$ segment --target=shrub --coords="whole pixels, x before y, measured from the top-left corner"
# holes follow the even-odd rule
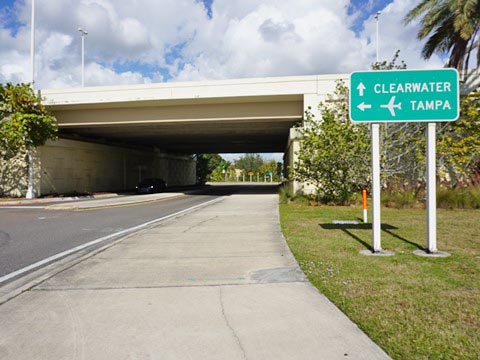
[[[382,192],[381,197],[381,202],[383,206],[394,208],[411,208],[421,206],[422,199],[420,194],[413,189],[403,189],[391,190],[387,190]]]
[[[480,209],[480,186],[473,187],[472,187],[449,189],[451,188],[442,188],[438,189],[437,194],[437,207],[441,208],[452,209]]]
[[[285,204],[289,203],[294,197],[294,196],[290,190],[289,191],[288,186],[284,185],[283,185],[279,187],[279,199],[280,203]]]
[[[279,202],[282,204],[297,203],[295,204],[307,206],[311,205],[313,206],[318,205],[317,199],[313,196],[309,196],[304,194],[300,191],[294,194],[289,190],[288,186],[284,185],[279,187]]]
[[[480,209],[480,185],[475,186],[455,188],[438,187],[437,191],[437,208],[452,209]],[[381,197],[382,206],[397,208],[425,207],[425,195],[424,191],[416,191],[416,189],[410,188],[404,189],[388,189],[382,192]]]

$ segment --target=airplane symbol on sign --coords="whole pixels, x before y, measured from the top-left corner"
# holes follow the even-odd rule
[[[381,108],[385,108],[389,110],[391,115],[391,116],[395,117],[396,116],[395,111],[395,109],[401,110],[401,103],[395,104],[395,96],[392,96],[392,97],[388,103],[389,104],[381,105],[380,106]]]

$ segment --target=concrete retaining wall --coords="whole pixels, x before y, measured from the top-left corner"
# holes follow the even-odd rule
[[[22,150],[15,156],[7,161],[3,160],[0,156],[0,196],[6,196],[17,197],[22,196],[22,191],[19,189],[25,189],[23,196],[26,192],[27,184],[27,164],[26,160],[27,152]]]
[[[169,186],[195,185],[195,175],[196,161],[189,156],[185,155],[174,155],[152,150],[140,150],[65,139],[61,139],[54,142],[49,142],[45,145],[38,148],[36,152],[35,171],[36,176],[35,187],[37,195],[57,193],[105,191],[132,189],[142,179],[149,177],[157,177],[165,179]],[[11,196],[20,196],[26,194],[26,176],[24,157],[15,160],[15,164],[10,165],[10,168],[21,169],[21,176],[10,177],[6,176],[2,177],[0,188],[8,190],[7,194]],[[12,183],[18,185],[12,187]]]

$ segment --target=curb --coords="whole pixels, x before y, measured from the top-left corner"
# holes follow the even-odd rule
[[[41,198],[29,200],[25,199],[21,200],[9,200],[0,202],[0,208],[3,206],[29,205],[35,205],[56,202],[63,202],[76,201],[97,199],[110,198],[115,198],[119,196],[119,195],[115,193],[109,194],[103,194],[88,196],[61,197],[45,198]]]

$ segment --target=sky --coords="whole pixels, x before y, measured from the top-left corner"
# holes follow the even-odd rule
[[[381,60],[390,60],[397,48],[410,69],[437,68],[444,66],[442,59],[435,55],[427,62],[420,57],[422,43],[416,39],[419,23],[403,24],[404,15],[417,4],[419,0],[240,0],[36,0],[36,68],[35,83],[37,88],[68,88],[81,86],[81,39],[78,26],[88,31],[85,41],[85,85],[92,86],[177,81],[228,79],[254,77],[345,73],[369,69],[376,56],[375,32],[376,24],[373,17],[377,11],[381,11],[379,22],[380,37],[379,52]],[[30,26],[31,0],[0,0],[0,82],[30,82]],[[270,156],[280,161],[280,154]],[[230,160],[238,155],[231,155],[226,158]]]

